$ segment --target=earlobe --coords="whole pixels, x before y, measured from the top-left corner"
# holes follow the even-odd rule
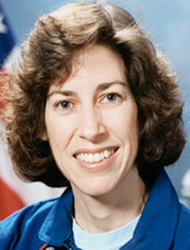
[[[44,131],[40,137],[41,140],[44,141],[48,141],[48,136],[46,130],[45,133]]]

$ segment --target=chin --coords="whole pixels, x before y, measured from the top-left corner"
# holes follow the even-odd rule
[[[106,183],[107,182],[99,182],[97,181],[93,183],[93,181],[90,182],[90,183],[80,188],[79,186],[79,188],[81,192],[89,196],[96,197],[100,197],[105,195],[109,193],[114,189],[112,188],[114,187],[110,186],[110,181]]]

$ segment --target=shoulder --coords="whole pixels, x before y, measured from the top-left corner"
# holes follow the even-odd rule
[[[189,235],[190,221],[190,208],[187,207],[181,204],[180,209],[180,211],[178,223],[175,240],[174,247],[175,245],[174,249],[181,249],[183,250],[190,249],[190,239]],[[183,241],[183,245],[182,243]]]
[[[179,222],[179,227],[182,227],[179,229],[183,231],[187,228],[190,228],[190,208],[185,206],[182,203],[181,205],[180,213]]]
[[[58,198],[53,198],[55,199],[52,199],[36,203],[32,205],[26,207],[18,211],[2,221],[0,221],[0,245],[1,249],[17,249],[15,247],[18,241],[18,239],[24,239],[20,241],[22,241],[22,245],[23,245],[27,242],[27,238],[32,236],[33,240],[36,240],[36,245],[38,241],[39,241],[37,236],[40,228],[43,223],[44,220],[49,212],[56,202],[57,202]]]

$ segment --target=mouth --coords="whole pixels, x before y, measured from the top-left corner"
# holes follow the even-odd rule
[[[87,163],[97,163],[103,161],[103,160],[108,158],[112,156],[117,150],[119,148],[115,148],[113,149],[108,149],[101,151],[103,152],[93,153],[95,154],[91,153],[82,153],[74,155],[75,158],[80,161]]]

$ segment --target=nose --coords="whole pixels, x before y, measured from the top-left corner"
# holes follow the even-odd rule
[[[101,112],[93,106],[88,106],[84,108],[83,108],[80,115],[80,122],[78,130],[79,131],[79,135],[80,137],[89,141],[94,142],[100,139],[104,135],[106,130],[104,124],[103,126],[102,116]]]

